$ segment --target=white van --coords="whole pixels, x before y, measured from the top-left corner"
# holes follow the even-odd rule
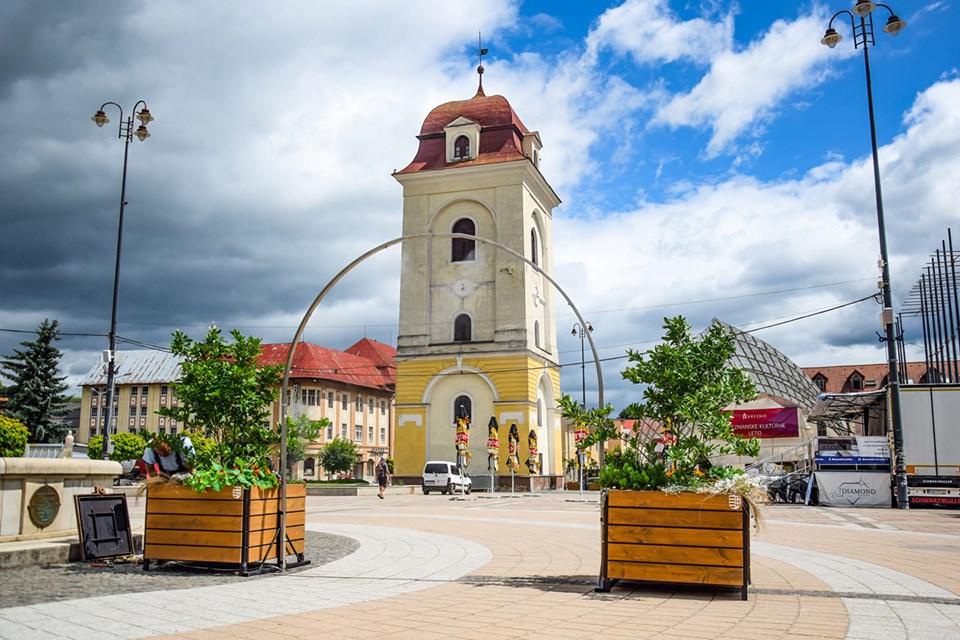
[[[422,491],[426,496],[432,491],[438,491],[444,494],[461,491],[461,487],[465,493],[469,494],[471,490],[471,479],[465,476],[461,476],[455,463],[446,461],[428,461],[424,467],[422,475]]]

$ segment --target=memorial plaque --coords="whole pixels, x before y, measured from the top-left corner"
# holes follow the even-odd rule
[[[48,485],[44,485],[35,491],[31,497],[28,506],[28,513],[31,520],[34,525],[41,529],[45,528],[54,522],[57,516],[61,505],[58,493],[54,488]]]
[[[122,494],[75,495],[79,540],[82,560],[129,555],[134,553],[133,543],[126,500],[126,496]]]

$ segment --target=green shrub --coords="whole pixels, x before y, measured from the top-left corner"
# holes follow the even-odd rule
[[[20,457],[24,454],[28,440],[29,433],[26,427],[16,419],[0,415],[0,457]]]
[[[146,441],[141,435],[134,433],[118,433],[111,438],[114,448],[113,452],[110,455],[110,459],[116,461],[136,460],[141,458],[146,447]],[[102,452],[102,437],[100,448]]]
[[[100,435],[92,435],[89,439],[87,447],[87,457],[90,459],[102,459],[103,455],[103,437]]]

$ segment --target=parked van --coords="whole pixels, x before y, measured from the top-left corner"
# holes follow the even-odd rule
[[[456,464],[448,461],[428,461],[424,467],[422,475],[422,491],[426,496],[432,491],[438,491],[444,494],[448,494],[455,491],[459,492],[462,488],[465,493],[469,494],[471,490],[471,479],[465,476],[461,476]]]

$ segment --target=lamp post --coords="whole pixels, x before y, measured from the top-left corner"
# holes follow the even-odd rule
[[[110,327],[109,334],[109,344],[107,354],[107,388],[106,395],[107,409],[104,415],[103,458],[109,460],[109,445],[110,431],[113,417],[113,404],[116,351],[116,333],[118,300],[124,214],[126,202],[125,197],[129,146],[134,136],[141,141],[145,141],[151,135],[145,126],[154,119],[149,110],[145,101],[139,100],[134,106],[130,114],[124,119],[123,108],[115,102],[109,101],[104,103],[91,119],[99,128],[110,122],[103,110],[109,105],[117,108],[120,113],[120,121],[118,127],[118,138],[124,141],[124,156],[121,187],[119,217]],[[142,108],[136,116],[141,124],[134,130],[134,113],[141,104]]]
[[[889,16],[883,30],[892,35],[897,35],[907,24],[899,18],[888,5],[867,0],[858,0],[851,10],[839,10],[831,18],[821,43],[833,49],[843,38],[833,27],[834,20],[842,14],[850,18],[855,49],[862,49],[864,58],[876,204],[880,250],[880,266],[882,274],[882,286],[883,306],[882,317],[885,333],[883,340],[886,344],[888,360],[888,383],[894,440],[894,458],[897,507],[908,508],[907,487],[903,454],[903,430],[900,400],[899,382],[889,268],[879,167],[869,54],[869,47],[875,45],[873,19],[873,11],[880,6],[887,11]]]
[[[588,331],[592,333],[593,329],[592,324],[586,320],[583,327],[579,322],[574,324],[571,331],[571,335],[579,337],[581,344],[581,357],[582,391],[582,403],[584,408],[586,408],[585,381],[585,359],[584,342]]]

